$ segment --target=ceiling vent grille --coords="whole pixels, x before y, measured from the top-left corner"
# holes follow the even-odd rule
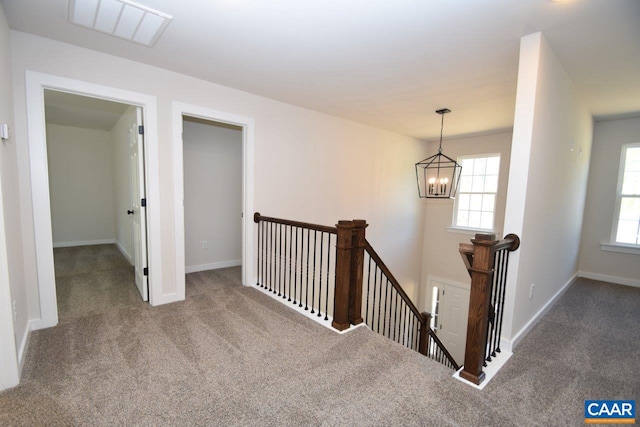
[[[127,0],[70,0],[68,18],[69,22],[107,34],[147,46],[154,45],[173,18],[171,16]]]

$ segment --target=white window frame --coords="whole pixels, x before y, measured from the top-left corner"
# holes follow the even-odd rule
[[[619,166],[618,171],[618,177],[616,189],[616,198],[613,218],[611,230],[610,242],[609,244],[603,243],[601,246],[603,250],[618,252],[620,252],[640,254],[640,244],[620,243],[616,241],[618,224],[619,220],[622,198],[622,188],[624,176],[627,150],[631,148],[640,148],[640,143],[634,143],[626,144],[622,146]],[[630,196],[633,197],[640,197],[640,195],[636,196]]]
[[[465,155],[459,156],[457,160],[461,165],[463,160],[472,159],[485,158],[498,157],[499,161],[498,170],[498,179],[496,185],[496,190],[494,194],[494,202],[492,211],[493,213],[493,219],[491,228],[471,227],[466,227],[457,225],[458,215],[458,207],[460,191],[460,187],[458,187],[458,192],[454,201],[453,210],[452,225],[448,227],[449,231],[493,233],[498,233],[495,229],[496,214],[496,210],[500,180],[500,171],[501,153],[482,153],[484,154]]]

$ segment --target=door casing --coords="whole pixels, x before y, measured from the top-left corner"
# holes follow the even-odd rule
[[[54,326],[58,323],[54,265],[53,260],[51,219],[44,105],[44,90],[48,89],[124,103],[142,108],[145,122],[145,179],[147,187],[147,208],[149,279],[149,300],[152,305],[158,305],[176,300],[174,294],[163,294],[162,266],[161,257],[161,234],[159,200],[159,159],[157,125],[157,102],[154,96],[68,78],[30,71],[26,71],[26,95],[32,204],[40,313],[40,317],[31,321],[31,329],[39,329]]]

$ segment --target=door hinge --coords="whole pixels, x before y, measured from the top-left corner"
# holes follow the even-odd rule
[[[141,204],[139,204],[143,207],[146,207],[146,198],[142,198],[144,199],[141,199]]]
[[[144,135],[144,127],[145,126],[141,125],[139,126],[138,127],[138,132],[140,135]]]
[[[148,276],[148,267],[145,267],[143,270],[143,274],[144,276]]]

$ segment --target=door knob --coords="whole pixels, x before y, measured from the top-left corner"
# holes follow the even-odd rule
[[[127,214],[129,215],[133,215],[134,213],[134,211],[132,210],[127,210]]]

